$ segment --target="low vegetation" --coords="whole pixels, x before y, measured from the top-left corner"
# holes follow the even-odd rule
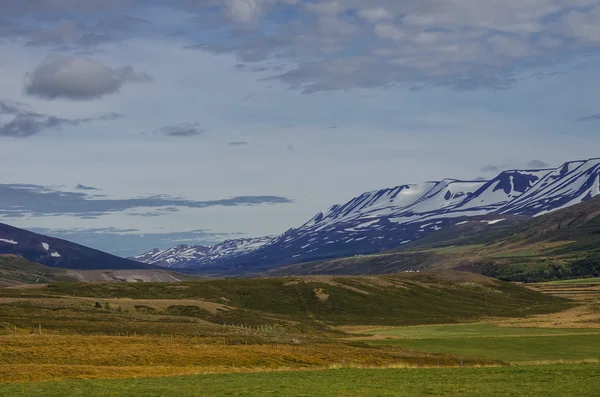
[[[223,374],[145,379],[48,382],[44,383],[0,385],[0,394],[13,397],[30,396],[60,397],[68,395],[72,397],[101,397],[118,396],[122,397],[161,396],[195,397],[206,396],[284,396],[288,397],[321,396],[418,396],[521,396],[595,396],[600,388],[599,366],[595,363],[574,365],[553,365],[518,367],[434,369],[349,369],[297,372],[269,372],[250,374]]]
[[[457,395],[524,394],[564,395],[566,390],[579,395],[592,395],[600,384],[594,375],[599,368],[600,327],[600,314],[594,294],[575,301],[557,295],[557,291],[596,288],[587,284],[537,284],[527,288],[468,273],[447,271],[366,277],[295,277],[249,280],[210,280],[175,283],[55,283],[35,286],[0,288],[0,396],[162,396],[279,395],[283,396],[330,395]],[[557,375],[565,378],[558,384]]]
[[[149,333],[168,332],[168,328],[178,328],[177,333],[195,335],[191,330],[199,320],[221,325],[244,324],[252,327],[273,326],[296,329],[300,331],[323,330],[330,326],[356,324],[391,325],[408,325],[464,322],[489,317],[511,317],[560,311],[571,306],[568,301],[507,283],[468,273],[447,271],[436,273],[406,274],[372,277],[328,277],[216,280],[210,280],[180,283],[56,283],[36,289],[0,289],[0,301],[3,297],[8,301],[0,307],[0,315],[6,322],[19,327],[31,327],[41,323],[47,328],[64,331],[73,330],[80,332],[132,332]],[[103,310],[93,307],[96,301],[102,302]],[[113,309],[107,310],[106,301]]]

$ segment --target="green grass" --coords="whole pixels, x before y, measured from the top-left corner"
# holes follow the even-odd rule
[[[330,325],[411,325],[439,323],[454,323],[486,317],[514,317],[559,311],[572,306],[568,301],[529,290],[522,287],[460,272],[447,272],[442,274],[428,273],[373,277],[333,277],[324,282],[294,278],[227,280],[212,280],[169,284],[161,283],[141,283],[137,284],[115,283],[56,283],[38,290],[0,290],[0,296],[19,296],[25,294],[32,296],[72,296],[102,298],[161,299],[192,299],[209,301],[237,308],[236,312],[224,313],[209,318],[200,312],[195,315],[210,321],[223,323],[248,322],[253,318],[275,316],[280,319],[305,323],[323,322]],[[320,300],[316,293],[318,289],[327,295],[327,300]]]
[[[570,360],[600,359],[600,333],[595,334],[538,336],[521,336],[454,338],[406,339],[393,339],[370,342],[377,346],[397,346],[412,350],[425,352],[449,354],[464,357],[475,357],[499,360],[512,363],[539,361]]]
[[[485,247],[485,244],[470,244],[472,245],[451,246],[436,248],[432,250],[435,251],[439,253],[459,253],[468,252],[474,250],[478,250]]]
[[[595,333],[600,334],[600,329],[547,328],[504,327],[503,327],[487,323],[480,324],[467,324],[423,326],[399,327],[368,331],[367,333],[383,337],[396,337],[408,339],[432,339],[455,338],[482,337],[503,337],[526,336],[545,336],[571,334],[586,334]]]
[[[186,376],[148,379],[137,379],[98,381],[73,381],[0,385],[0,395],[8,397],[40,396],[47,397],[113,397],[165,397],[169,396],[186,397],[217,396],[284,396],[288,397],[327,396],[529,396],[597,396],[600,389],[600,366],[596,364],[486,368],[424,369],[390,369],[378,370],[352,369],[317,371]]]

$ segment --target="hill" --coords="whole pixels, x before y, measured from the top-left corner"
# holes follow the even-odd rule
[[[494,279],[464,272],[444,271],[369,277],[310,277],[208,280],[169,284],[146,283],[140,284],[116,283],[54,283],[40,290],[28,290],[28,294],[52,295],[103,299],[137,300],[142,300],[147,313],[191,316],[218,323],[277,324],[294,327],[305,326],[321,328],[325,325],[364,324],[406,325],[465,321],[485,317],[520,316],[564,309],[570,305],[566,301]],[[160,301],[174,302],[170,308],[161,307]],[[219,308],[208,310],[203,302],[209,302]],[[159,305],[153,309],[152,299]]]
[[[7,254],[20,256],[30,261],[52,267],[87,270],[116,269],[156,269],[156,266],[146,264],[122,258],[97,250],[64,240],[35,233],[0,223],[0,254]]]
[[[58,268],[50,267],[29,261],[21,257],[13,255],[0,255],[0,287],[18,286],[24,284],[45,284],[59,281],[74,282],[96,282],[100,281],[105,282],[177,282],[198,279],[198,277],[160,269],[104,270],[79,270]]]

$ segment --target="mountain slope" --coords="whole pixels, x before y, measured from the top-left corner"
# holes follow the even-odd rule
[[[600,197],[595,197],[585,202],[533,218],[511,224],[500,223],[489,227],[482,227],[480,221],[474,220],[456,225],[429,235],[418,241],[404,246],[400,249],[377,254],[295,264],[272,269],[268,274],[274,276],[334,274],[345,275],[380,274],[429,269],[457,269],[480,273],[511,281],[539,281],[591,276],[600,276]]]
[[[67,241],[46,236],[0,223],[0,254],[10,254],[20,256],[30,261],[52,267],[75,269],[154,269],[154,266],[122,258]]]
[[[600,159],[589,160],[569,162],[555,169],[505,171],[489,181],[462,181],[451,179],[414,185],[406,185],[365,193],[341,205],[335,205],[315,216],[305,224],[270,240],[258,248],[240,255],[231,256],[225,255],[207,260],[178,261],[178,267],[207,274],[235,274],[265,271],[283,265],[358,255],[372,254],[388,250],[423,239],[435,232],[476,219],[485,227],[539,215],[577,204],[596,196],[600,191]]]

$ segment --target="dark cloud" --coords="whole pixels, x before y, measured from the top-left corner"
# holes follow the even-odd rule
[[[95,191],[100,190],[102,189],[94,188],[96,187],[86,186],[81,184],[77,184],[76,187],[77,190]]]
[[[577,122],[585,122],[600,121],[600,114],[594,114],[592,115],[581,117],[575,120]]]
[[[185,123],[180,125],[174,126],[164,127],[160,129],[160,132],[167,136],[178,137],[186,137],[199,135],[205,132],[205,129],[200,126],[199,123]]]
[[[527,167],[532,168],[547,168],[551,166],[547,163],[543,161],[539,160],[531,160],[527,165]]]
[[[85,229],[59,229],[33,228],[34,232],[70,241],[124,257],[129,257],[141,254],[155,248],[166,249],[178,244],[199,245],[210,245],[227,238],[238,237],[243,233],[216,233],[209,230],[194,230],[186,232],[144,233],[136,229],[99,228]]]
[[[249,145],[249,142],[245,141],[233,141],[235,142],[231,142],[227,145],[232,146],[238,146]]]
[[[57,129],[67,126],[76,126],[95,121],[110,121],[122,117],[122,115],[116,113],[112,113],[92,118],[69,119],[37,113],[18,105],[13,104],[0,101],[0,115],[8,115],[12,117],[12,120],[0,125],[0,137],[26,138],[50,129]]]
[[[78,217],[96,217],[116,212],[129,211],[141,209],[152,210],[166,213],[176,211],[177,207],[198,208],[203,208],[215,206],[250,206],[264,204],[276,204],[291,203],[292,201],[284,197],[272,196],[242,196],[217,200],[201,201],[189,200],[177,197],[159,195],[147,197],[120,199],[101,198],[82,192],[69,192],[39,185],[17,184],[0,184],[0,216],[11,217],[22,215],[33,216],[44,216],[67,215]]]
[[[40,64],[32,74],[25,88],[27,94],[49,99],[64,98],[75,100],[84,100],[100,98],[105,95],[115,93],[125,84],[129,82],[143,82],[151,80],[150,76],[137,74],[130,66],[112,69],[99,61],[79,56],[58,56],[48,58]]]
[[[500,171],[500,167],[493,165],[486,165],[482,167],[480,171],[483,172],[498,172]]]

